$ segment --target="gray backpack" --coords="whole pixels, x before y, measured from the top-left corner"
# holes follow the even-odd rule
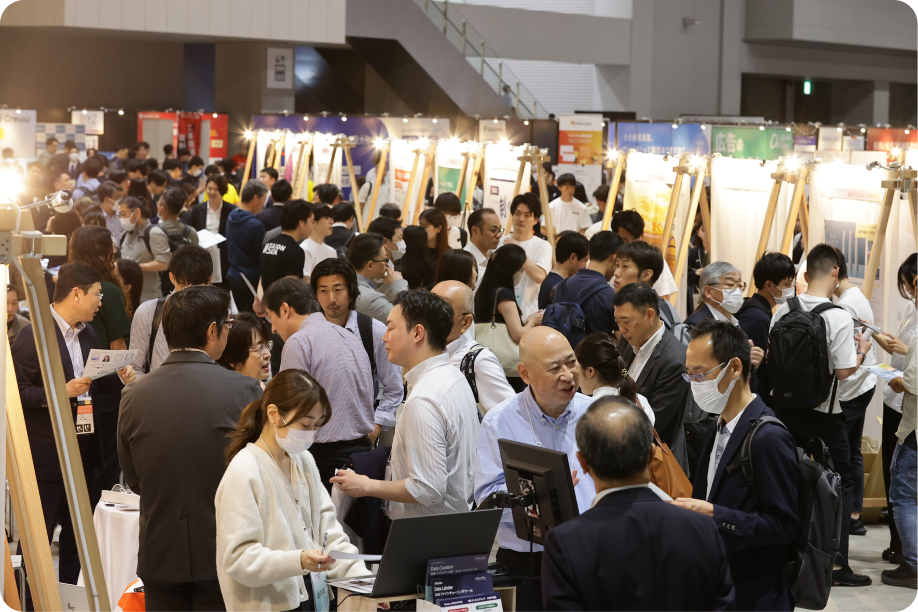
[[[826,607],[833,582],[832,573],[840,541],[842,518],[841,478],[834,468],[829,451],[821,438],[811,438],[804,449],[797,448],[799,472],[798,477],[798,532],[788,547],[788,559],[783,572],[789,584],[798,608],[820,610]],[[755,478],[752,461],[752,442],[757,431],[770,422],[787,429],[781,421],[771,416],[764,416],[754,422],[743,440],[739,455],[728,469],[740,469],[744,480],[756,498]]]

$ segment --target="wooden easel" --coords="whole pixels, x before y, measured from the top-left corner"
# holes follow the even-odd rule
[[[908,194],[913,229],[916,223],[916,212],[918,200],[918,170],[906,169],[900,165],[893,165],[887,180],[880,182],[885,192],[876,235],[869,259],[864,283],[863,294],[870,300],[874,286],[885,240],[894,197],[897,197],[899,191]]]
[[[390,142],[387,139],[379,144],[378,149],[380,152],[380,159],[376,167],[376,181],[373,187],[370,201],[370,205],[368,217],[368,223],[372,221],[375,213],[380,185],[383,179],[383,174],[386,168],[386,164],[390,146]]]
[[[418,225],[428,181],[432,171],[435,160],[435,154],[437,146],[436,141],[431,141],[425,153],[426,158],[424,170],[421,182],[418,189],[417,199],[414,211],[414,225]]]
[[[804,251],[807,252],[806,246],[808,242],[808,228],[804,223],[804,218],[801,212],[802,203],[806,184],[808,180],[809,173],[807,165],[802,165],[794,171],[787,173],[786,182],[794,182],[794,189],[790,208],[783,233],[779,252],[787,254],[790,250],[797,218],[800,217],[802,237],[804,241]]]
[[[469,158],[473,156],[474,154],[470,146],[466,151],[462,152],[463,162],[461,167],[460,174],[455,193],[456,196],[461,198],[463,188],[465,184],[465,180],[469,162]]]
[[[409,210],[409,204],[412,200],[411,197],[414,185],[420,157],[423,155],[422,147],[419,146],[413,150],[414,156],[412,167],[410,172],[404,200],[401,208],[400,221],[404,221]]]
[[[244,172],[240,189],[245,186],[249,179],[251,169],[259,131],[255,131],[254,133],[250,133],[250,137],[248,139],[248,150]]]
[[[626,163],[626,156],[619,152],[612,152],[612,159],[614,166],[613,176],[610,185],[609,193],[607,197],[606,207],[603,214],[601,229],[603,231],[609,230],[616,199],[620,184],[622,173]]]
[[[788,181],[788,176],[793,177],[793,174],[785,172],[783,159],[779,164],[776,172],[770,175],[773,180],[773,184],[768,203],[761,235],[756,250],[754,261],[755,264],[761,259],[765,252],[773,224],[780,192],[784,182]],[[750,297],[755,290],[754,283],[750,282],[747,286],[745,293],[745,297]],[[789,182],[793,182],[792,178]]]
[[[362,208],[359,198],[356,182],[356,177],[353,164],[351,149],[355,145],[347,136],[339,135],[336,141],[335,147],[342,149],[348,171],[355,210],[358,229],[360,233],[364,232]],[[334,162],[334,153],[332,159]]]
[[[275,170],[279,170],[282,154],[285,148],[286,136],[286,132],[282,132],[274,142],[274,153],[272,166]]]
[[[704,179],[710,164],[707,159],[700,159],[694,169],[695,183],[683,231],[683,235],[678,247],[678,251],[674,275],[675,282],[679,283],[685,268],[696,212],[701,205],[702,211],[702,221],[705,226],[705,230],[709,233],[710,215],[704,183]],[[678,291],[668,296],[670,303],[675,304],[678,296]]]
[[[327,184],[331,183],[331,181],[336,155],[339,145],[340,135],[332,144],[332,150],[326,176],[325,183]]]
[[[297,165],[296,174],[294,178],[294,199],[300,199],[302,195],[304,185],[308,185],[309,167],[309,159],[312,153],[313,139],[311,136],[307,135],[306,139],[301,143],[300,154]]]
[[[671,198],[661,238],[661,249],[664,255],[668,246],[681,193],[684,175],[689,171],[687,164],[688,159],[688,155],[684,155],[680,157],[679,164],[673,169],[676,174],[672,190]],[[609,210],[608,201],[606,210]],[[616,175],[619,171],[616,167]],[[610,196],[613,194],[610,188]]]
[[[527,162],[532,167],[537,167],[537,179],[540,193],[539,195],[546,223],[549,241],[554,252],[555,245],[555,235],[547,198],[547,188],[544,170],[542,163],[550,160],[547,151],[533,145],[524,145],[524,153],[519,157],[520,165],[514,190],[514,199],[520,192]],[[512,229],[512,218],[507,221],[504,234],[509,235]]]
[[[462,218],[460,227],[465,228],[468,211],[473,208],[473,204],[474,192],[477,184],[484,158],[484,150],[480,149],[473,153],[469,153],[475,157],[471,176],[469,186],[467,190],[465,202],[462,207]],[[461,177],[462,182],[460,184],[459,190],[461,193],[461,189],[464,184],[464,171]],[[466,156],[466,160],[462,165],[465,166],[468,159]]]

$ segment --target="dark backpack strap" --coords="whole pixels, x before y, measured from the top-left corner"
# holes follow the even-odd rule
[[[480,403],[479,394],[477,387],[476,378],[474,370],[474,364],[477,357],[484,347],[476,344],[466,354],[461,361],[460,365],[460,369],[470,386],[474,396],[476,403]],[[480,412],[479,413],[479,419],[481,419]]]
[[[668,307],[663,302],[665,301],[661,298],[658,298],[658,302],[659,316],[663,319],[668,331],[672,332],[675,327],[675,321],[672,317],[672,314]]]
[[[192,228],[188,225],[187,224],[183,224],[183,228],[181,234],[181,235],[184,239],[189,240],[190,233]]]
[[[145,229],[142,238],[149,253],[153,256],[152,250],[150,244],[150,235],[154,227],[153,224],[149,224]]]
[[[757,491],[755,485],[755,479],[752,456],[752,446],[755,435],[763,426],[769,423],[773,423],[787,430],[787,427],[778,419],[767,415],[761,417],[754,422],[745,436],[740,448],[740,452],[737,458],[726,467],[728,474],[737,469],[740,470],[744,481],[751,491],[755,501],[757,501]]]
[[[563,279],[554,287],[554,296],[551,303],[560,302],[569,302],[570,298],[567,290],[566,283],[568,279]],[[564,294],[559,293],[559,288]]]
[[[593,285],[589,287],[582,292],[579,297],[579,303],[582,308],[588,300],[596,294],[604,288],[602,287],[608,286],[608,282],[604,281],[598,281]]]
[[[358,328],[362,343],[370,361],[371,369],[374,380],[378,378],[377,373],[377,366],[375,356],[372,328],[373,319],[369,316],[362,313],[357,313],[357,318]]]
[[[459,229],[460,233],[460,243],[463,249],[467,245],[468,237],[467,231],[460,227]]]
[[[161,297],[157,299],[152,321],[151,326],[151,330],[147,355],[147,372],[151,372],[152,361],[155,339],[161,323],[164,304],[166,297]]]
[[[840,306],[831,302],[826,302],[818,305],[811,310],[812,313],[819,315],[831,309],[842,309]],[[833,409],[839,380],[833,371],[833,384],[830,398],[829,409],[827,414],[831,415]],[[828,338],[826,338],[827,346],[827,352],[828,350]]]

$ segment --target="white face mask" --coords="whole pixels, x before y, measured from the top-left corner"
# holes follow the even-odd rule
[[[716,302],[728,312],[734,314],[739,311],[743,303],[742,291],[738,288],[733,288],[735,289],[722,290],[723,302],[718,302],[712,298],[711,299]]]
[[[460,215],[446,215],[447,224],[450,228],[454,227],[458,227],[460,223]]]
[[[119,221],[124,232],[130,232],[134,230],[136,225],[132,220],[131,222],[131,217],[123,218],[125,217],[119,217]]]
[[[199,177],[202,173],[202,169],[201,168],[197,168],[193,170],[190,170],[188,173],[189,175],[195,178]]]
[[[786,303],[787,300],[794,297],[796,293],[795,287],[790,287],[792,288],[781,289],[781,296],[775,296],[772,294],[775,300],[776,304],[780,305]]]
[[[405,252],[406,248],[406,244],[404,240],[402,240],[395,243],[396,249],[391,251],[391,257],[393,261],[401,259]]]
[[[298,454],[308,450],[314,442],[316,430],[297,430],[291,429],[281,416],[284,425],[288,427],[288,433],[286,438],[280,438],[277,434],[276,424],[274,427],[277,443],[282,449],[290,455]]]
[[[518,286],[521,282],[523,278],[523,271],[521,270],[514,274],[513,278],[513,282],[514,286]]]
[[[738,377],[732,380],[724,394],[719,393],[718,385],[729,370],[726,364],[718,377],[713,380],[706,380],[702,382],[691,382],[691,388],[694,400],[703,411],[710,413],[720,415],[724,409],[735,384],[740,379]]]
[[[123,198],[118,198],[117,200],[113,200],[112,207],[113,205],[113,208],[117,209],[120,203]]]
[[[75,163],[79,162],[79,154],[77,153],[71,153],[69,156],[70,161]]]

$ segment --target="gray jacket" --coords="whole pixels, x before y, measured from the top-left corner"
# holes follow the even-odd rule
[[[370,281],[358,274],[358,283],[360,292],[357,301],[356,310],[360,313],[370,316],[386,324],[388,315],[393,308],[391,300],[402,291],[408,290],[408,282],[403,279],[392,282],[387,287],[389,295],[380,291],[372,285]]]

